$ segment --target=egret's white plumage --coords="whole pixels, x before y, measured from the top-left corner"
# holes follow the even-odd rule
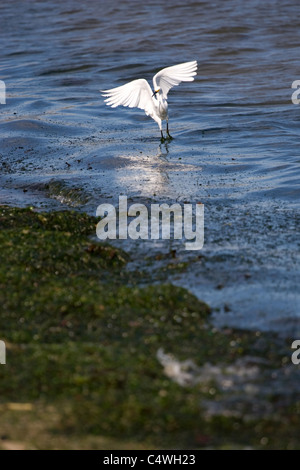
[[[136,107],[144,110],[146,114],[153,118],[157,123],[160,129],[163,140],[162,124],[162,120],[167,120],[167,133],[170,138],[168,126],[168,109],[167,96],[169,91],[173,86],[177,86],[182,82],[189,82],[194,80],[194,77],[197,73],[197,61],[192,61],[165,68],[158,72],[153,78],[154,94],[149,84],[145,79],[140,79],[134,80],[122,86],[107,90],[103,90],[102,95],[106,97],[105,101],[107,105],[114,108],[120,105],[126,106],[132,108]]]

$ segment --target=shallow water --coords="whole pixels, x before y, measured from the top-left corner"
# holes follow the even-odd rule
[[[201,201],[205,206],[205,243],[199,259],[184,251],[182,243],[173,242],[178,258],[189,263],[187,273],[172,275],[173,282],[183,285],[213,306],[215,324],[283,331],[296,338],[300,334],[299,285],[299,165],[300,105],[291,104],[292,82],[299,79],[299,51],[300,21],[297,1],[240,2],[236,0],[224,2],[164,2],[152,1],[146,6],[135,0],[115,1],[11,1],[0,4],[0,38],[2,47],[0,79],[6,81],[7,103],[0,106],[0,204],[33,205],[46,208],[76,207],[94,213],[101,202],[116,202],[119,194],[126,194],[135,202]],[[99,90],[120,85],[132,79],[142,77],[151,80],[154,73],[164,66],[196,59],[200,65],[195,83],[182,84],[169,93],[170,130],[175,139],[167,144],[160,144],[158,126],[141,111],[123,108],[111,109],[104,105]],[[127,241],[128,250],[169,250],[170,243],[143,243]]]

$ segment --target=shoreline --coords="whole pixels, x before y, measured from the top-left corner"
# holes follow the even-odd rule
[[[146,448],[235,448],[300,448],[297,439],[298,420],[297,415],[300,368],[290,362],[291,350],[287,341],[273,334],[228,328],[218,329],[210,321],[210,308],[186,290],[167,283],[168,272],[160,271],[159,286],[153,276],[146,273],[144,259],[136,259],[128,270],[126,265],[133,262],[132,256],[114,246],[99,243],[91,239],[97,219],[79,212],[44,212],[0,206],[1,243],[1,281],[0,298],[2,307],[1,334],[7,345],[7,364],[2,366],[1,407],[6,417],[5,432],[9,437],[0,444],[4,449],[9,441],[20,442],[19,424],[14,428],[13,421],[24,423],[26,417],[34,429],[23,440],[23,448],[42,448],[45,444],[45,435],[51,436],[53,448],[72,448],[75,439],[77,448],[107,448],[117,442],[130,446],[130,442]],[[34,433],[35,424],[44,430],[40,436]],[[54,409],[55,419],[51,423],[48,411]]]

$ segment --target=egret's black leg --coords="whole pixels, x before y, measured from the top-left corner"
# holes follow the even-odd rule
[[[173,139],[174,138],[170,135],[169,131],[168,120],[167,121],[167,130],[166,131],[169,138],[169,139]]]
[[[161,141],[162,143],[165,142],[165,138],[164,137],[162,129],[161,132]]]

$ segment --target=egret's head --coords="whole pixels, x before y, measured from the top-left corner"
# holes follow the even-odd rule
[[[156,94],[160,92],[160,88],[156,89],[158,90],[155,90],[152,96],[152,97],[155,96],[156,96]]]

